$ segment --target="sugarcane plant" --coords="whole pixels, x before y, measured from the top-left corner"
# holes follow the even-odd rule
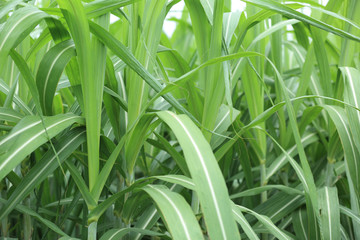
[[[360,30],[360,2],[356,0],[330,1],[303,0],[287,2],[279,0],[41,0],[0,0],[0,219],[1,239],[194,239],[230,240],[235,239],[360,239]],[[179,17],[168,17],[178,3],[184,5]],[[177,25],[171,34],[165,30],[170,20]],[[246,6],[240,11],[231,7],[240,2]]]

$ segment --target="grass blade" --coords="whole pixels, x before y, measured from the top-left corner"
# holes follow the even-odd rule
[[[232,215],[229,197],[225,186],[225,182],[223,178],[214,155],[209,145],[199,130],[195,125],[187,116],[183,115],[178,116],[170,112],[159,112],[158,116],[169,125],[177,137],[183,149],[186,161],[193,180],[196,186],[196,190],[203,210],[206,223],[210,237],[216,239],[239,239],[239,234],[236,228],[235,222]]]
[[[36,83],[39,95],[41,106],[45,115],[51,115],[52,111],[53,100],[58,83],[65,67],[72,57],[76,55],[75,48],[73,41],[67,40],[56,45],[47,52],[40,63],[36,77]]]
[[[0,152],[1,156],[0,167],[0,179],[2,179],[17,165],[29,154],[40,146],[48,141],[47,135],[51,138],[55,136],[63,130],[75,123],[83,123],[83,118],[72,114],[66,114],[62,115],[58,115],[53,117],[48,117],[44,118],[44,124],[46,127],[46,133],[39,117],[29,116],[22,119],[12,130],[12,131],[0,140]]]
[[[7,201],[2,207],[0,213],[0,219],[2,219],[16,207],[32,190],[52,173],[57,168],[59,163],[57,158],[51,148],[44,156],[31,170],[22,180],[16,188],[15,190]],[[66,135],[59,140],[58,144],[55,145],[56,152],[61,164],[75,149],[81,144],[85,141],[85,132],[83,128],[77,128],[72,130]]]
[[[181,195],[172,192],[164,186],[148,185],[143,188],[153,199],[156,203],[162,214],[166,223],[171,234],[173,239],[183,239],[184,237],[187,239],[203,239],[202,233],[195,217],[190,207]]]
[[[5,63],[10,50],[18,45],[34,28],[43,18],[48,17],[46,13],[42,11],[37,8],[31,6],[27,6],[19,9],[12,14],[10,18],[5,25],[1,30],[0,41],[0,70],[1,76],[4,71]]]
[[[331,240],[336,239],[340,239],[340,214],[338,198],[337,190],[338,189],[334,188],[325,187],[319,190],[318,190],[320,218],[320,226],[322,237],[323,239],[327,239]]]
[[[360,38],[354,35],[330,25],[318,20],[297,11],[285,5],[276,2],[271,0],[259,0],[261,1],[255,0],[243,0],[246,2],[259,7],[271,10],[284,15],[290,18],[298,19],[298,20],[309,24],[326,31],[345,38],[360,42]]]

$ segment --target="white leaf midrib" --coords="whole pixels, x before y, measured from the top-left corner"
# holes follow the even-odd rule
[[[25,15],[16,22],[16,24],[14,24],[12,28],[8,31],[3,41],[0,46],[0,49],[2,49],[7,40],[16,27],[27,18],[32,15],[40,13],[43,13],[40,11],[33,11],[35,12],[30,12],[30,13]]]
[[[175,211],[178,216],[178,217],[183,228],[186,236],[186,239],[191,239],[190,235],[186,222],[183,217],[180,210],[179,210],[174,202],[161,190],[150,185],[147,186],[149,187],[161,194],[170,204]]]
[[[44,85],[43,98],[43,102],[45,107],[46,98],[45,100],[46,94],[47,86],[50,76],[50,75],[52,72],[52,70],[54,67],[59,58],[61,57],[63,53],[72,47],[76,46],[74,45],[76,44],[72,44],[62,50],[54,60],[51,65],[46,77]]]
[[[180,125],[184,130],[186,134],[190,140],[193,146],[202,166],[202,168],[205,174],[205,176],[209,186],[210,192],[211,197],[212,197],[218,219],[222,233],[223,239],[226,240],[227,238],[223,221],[222,220],[222,214],[219,208],[219,204],[217,200],[210,176],[203,157],[200,150],[195,141],[186,127],[182,122],[174,113],[170,112],[168,112]]]
[[[27,186],[32,184],[47,168],[56,158],[58,156],[54,155],[46,164],[31,180],[28,184],[27,182]],[[82,131],[77,135],[73,137],[70,141],[57,152],[57,155],[61,154],[66,148],[80,136],[86,131]],[[12,207],[15,202],[16,204],[17,199],[21,196],[26,189],[27,188],[23,188],[22,190],[12,202],[8,207],[10,208]],[[0,216],[0,220],[2,217],[3,216]]]
[[[18,148],[6,159],[0,164],[0,173],[2,169],[3,171],[4,166],[24,148],[31,142],[38,137],[47,131],[60,124],[66,121],[73,119],[78,118],[78,116],[73,116],[68,118],[67,118],[53,124],[46,128],[46,130],[44,129],[26,141],[23,145]]]

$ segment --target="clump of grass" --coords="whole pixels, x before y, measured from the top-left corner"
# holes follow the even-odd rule
[[[26,1],[0,1],[0,214],[1,236],[5,238],[32,239],[221,239],[360,239],[360,165],[360,97],[356,90],[360,87],[359,56],[360,4],[357,0],[342,1],[330,0],[326,4],[264,0],[244,0],[246,7],[241,11],[231,11],[232,0],[193,1],[187,0],[104,0],[86,1],[76,0]],[[179,1],[184,5],[180,18],[172,19],[177,25],[171,37],[164,33],[165,19]]]

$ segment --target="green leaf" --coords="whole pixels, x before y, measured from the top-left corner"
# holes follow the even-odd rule
[[[240,14],[239,12],[231,12],[227,13],[224,13],[223,30],[223,36],[226,46],[229,47],[230,45],[231,40],[238,24],[239,24]]]
[[[67,40],[56,45],[47,52],[40,63],[36,77],[36,83],[39,94],[40,102],[45,115],[51,115],[52,111],[53,100],[58,83],[61,76],[63,72],[65,67],[72,57],[76,55],[75,48],[73,41]]]
[[[233,210],[233,215],[235,219],[240,225],[248,237],[249,239],[253,239],[255,240],[259,239],[259,238],[252,227],[251,226],[248,222],[246,218],[244,216],[242,212],[238,209],[233,207],[232,212]]]
[[[39,117],[29,116],[24,118],[13,128],[9,134],[0,139],[0,154],[1,158],[0,163],[0,179],[2,179],[16,166],[29,154],[49,140],[47,136],[51,138],[55,136],[63,130],[75,123],[84,124],[83,118],[72,114],[65,114],[52,117],[45,117],[43,124]],[[45,125],[46,129],[43,129]]]
[[[153,199],[156,203],[164,218],[164,220],[171,234],[173,239],[203,239],[202,233],[198,223],[193,212],[190,207],[182,196],[177,193],[172,192],[164,186],[148,185],[143,188]]]
[[[120,198],[124,196],[124,194],[131,192],[131,191],[139,189],[143,187],[148,184],[149,184],[149,179],[140,179],[136,181],[130,186],[121,191],[120,191],[103,201],[90,211],[88,218],[88,222],[90,222],[97,221],[106,210]]]
[[[309,24],[321,29],[339,36],[360,42],[360,38],[356,36],[345,31],[311,17],[306,15],[291,8],[283,4],[278,3],[272,0],[243,0],[246,2],[259,7],[271,10],[286,16],[290,18],[298,19],[298,20]]]
[[[9,19],[1,29],[0,40],[0,70],[1,76],[4,70],[6,60],[9,53],[11,49],[17,46],[34,28],[43,18],[50,16],[45,13],[37,8],[31,6],[27,6],[19,9],[14,12]]]
[[[57,0],[58,3],[66,20],[75,45],[80,73],[81,85],[84,98],[84,112],[86,120],[88,152],[89,186],[91,191],[98,177],[99,171],[99,153],[100,131],[101,109],[103,89],[105,73],[106,53],[106,48],[95,37],[91,42],[88,20],[83,6],[80,0]],[[96,19],[95,21],[102,25],[106,26],[109,21],[108,16],[104,16]],[[95,61],[96,58],[98,62]]]
[[[231,206],[229,197],[224,180],[214,155],[209,144],[207,142],[201,132],[191,120],[185,115],[176,115],[171,112],[159,112],[158,115],[162,120],[168,124],[175,134],[184,152],[185,158],[198,195],[203,212],[210,237],[216,239],[240,239],[231,210]]]
[[[156,224],[159,218],[160,220],[160,215],[157,210],[157,208],[153,205],[152,205],[145,210],[139,218],[134,227],[136,228],[145,229],[149,229]],[[138,234],[134,234],[133,237],[134,240],[139,240],[143,234],[139,233]]]
[[[162,88],[160,84],[140,63],[134,56],[122,43],[117,40],[108,32],[95,23],[90,22],[90,28],[92,33],[94,34],[113,52],[141,77],[145,80],[147,84],[157,92],[161,92]],[[179,111],[188,115],[193,116],[178,102],[175,98],[168,94],[163,96],[173,107]],[[191,118],[195,120],[195,118],[191,117]]]
[[[146,236],[162,237],[166,237],[166,235],[152,231],[138,228],[124,228],[122,229],[113,229],[109,230],[104,234],[101,236],[100,240],[110,240],[121,239],[127,234],[131,232],[140,233]]]
[[[14,94],[13,99],[14,103],[27,115],[33,115],[32,110],[27,106],[25,102],[22,101],[20,97],[16,94]],[[6,94],[6,95],[10,94],[11,90],[7,84],[1,79],[0,80],[0,91]]]
[[[216,118],[225,93],[225,84],[221,77],[223,70],[220,63],[218,63],[209,68],[206,69],[206,77],[204,93],[204,105],[202,121],[202,127],[206,129],[212,129],[215,125]],[[213,21],[212,23],[213,25],[211,33],[209,54],[209,58],[213,58],[221,56],[222,52],[222,34],[224,6],[224,0],[215,0],[214,3]],[[205,137],[210,143],[211,137],[211,132],[207,131],[203,131]]]
[[[162,176],[154,176],[154,178],[156,178],[160,180],[176,184],[180,185],[191,190],[196,190],[195,187],[195,185],[191,179],[185,176],[181,175],[166,175]]]
[[[233,123],[240,113],[239,111],[233,108],[229,107],[225,105],[221,105],[219,111],[219,113],[216,120],[215,125],[213,132],[218,133],[213,135],[211,140],[210,143],[213,149],[215,149],[220,143],[226,139],[220,134],[224,134],[226,131]]]
[[[0,120],[3,121],[7,121],[17,123],[24,117],[22,114],[14,110],[7,108],[0,107]]]
[[[91,210],[97,206],[97,203],[91,194],[88,187],[85,182],[81,175],[78,168],[70,161],[72,160],[66,160],[65,163],[72,177],[83,197],[89,209],[90,210]]]
[[[283,153],[277,157],[271,164],[271,165],[267,167],[266,175],[266,179],[268,180],[286,164],[287,160],[286,161],[287,157],[286,154]],[[309,133],[311,134],[306,134],[301,140],[304,146],[305,147],[310,144],[316,142],[318,139],[317,135],[314,133]],[[292,157],[294,157],[297,152],[296,145],[294,145],[294,146],[287,150],[288,155]]]
[[[170,154],[177,164],[181,170],[185,175],[190,176],[190,174],[185,160],[181,154],[162,136],[154,132],[154,133],[158,139],[164,149]]]
[[[334,187],[325,187],[318,190],[319,205],[320,217],[320,228],[323,239],[327,239],[331,240],[336,239],[340,239],[340,216],[339,203],[337,189]]]
[[[61,230],[57,225],[50,221],[44,218],[39,214],[31,209],[25,206],[19,204],[14,208],[18,211],[24,214],[27,214],[35,218],[40,222],[44,224],[45,226],[49,228],[53,231],[61,236],[69,236]],[[4,204],[7,201],[4,199],[0,198],[0,203]]]
[[[348,208],[341,205],[339,206],[340,210],[341,213],[346,215],[351,218],[359,224],[360,224],[360,215],[356,214],[355,212]]]
[[[9,13],[9,11],[10,11],[20,3],[23,1],[21,0],[15,0],[11,1],[7,1],[5,5],[1,5],[0,14],[0,19],[4,17],[5,15]]]
[[[239,210],[243,212],[247,212],[251,214],[257,218],[269,231],[272,234],[277,238],[281,240],[286,240],[293,239],[290,237],[277,227],[274,224],[269,217],[256,213],[256,212],[249,209],[248,208],[233,204],[233,208],[235,211]]]
[[[98,1],[93,1],[85,5],[85,10],[87,15],[89,19],[100,16],[104,14],[128,5],[133,4],[141,0],[96,0]]]
[[[309,240],[308,237],[308,230],[307,226],[308,226],[307,218],[307,214],[305,210],[300,209],[297,211],[292,213],[292,219],[295,233],[299,238]]]
[[[30,171],[21,181],[7,201],[2,207],[0,213],[0,219],[2,219],[15,208],[17,204],[25,198],[32,190],[49,176],[59,165],[58,158],[61,164],[65,159],[69,157],[72,152],[75,151],[78,146],[84,142],[86,138],[84,128],[77,128],[70,131],[60,139],[59,138],[58,144],[55,145],[56,155],[54,153],[52,149],[48,150],[48,151],[42,158]]]
[[[125,143],[125,137],[123,137],[118,144],[101,170],[101,171],[99,175],[99,179],[95,184],[93,189],[91,192],[92,196],[97,202],[103,189],[106,181],[107,180],[115,162],[117,159]]]
[[[166,175],[164,176],[155,176],[154,178],[180,185],[186,188],[193,190],[195,190],[195,185],[191,179],[187,177],[180,175]],[[254,239],[259,239],[246,219],[243,215],[241,211],[237,211],[236,209],[232,209],[234,218],[240,225],[243,229],[249,238]]]
[[[246,190],[239,193],[234,194],[230,196],[231,199],[249,196],[251,196],[262,193],[262,192],[274,189],[279,190],[286,193],[290,195],[303,195],[303,192],[293,188],[281,185],[265,185],[267,186],[263,186],[251,189]]]
[[[343,74],[345,83],[344,84],[345,88],[344,93],[344,101],[350,104],[359,109],[360,107],[360,96],[355,91],[360,88],[360,72],[356,69],[348,67],[341,67],[340,69]],[[350,127],[354,142],[357,148],[360,149],[360,112],[357,110],[346,105],[346,111],[348,115]]]
[[[163,24],[165,18],[166,2],[165,0],[160,0],[156,1],[148,1],[144,3],[139,3],[134,5],[135,9],[133,21],[138,18],[138,14],[143,17],[139,23],[144,27],[138,37],[132,38],[130,44],[132,45],[135,57],[139,62],[149,73],[153,72],[154,66],[155,65],[154,60],[159,43]],[[148,100],[149,90],[149,85],[142,78],[135,69],[131,69],[128,74],[131,81],[127,81],[128,97],[128,103],[129,107],[128,116],[129,128],[136,120],[142,111],[146,108],[146,104]],[[136,28],[131,28],[136,34],[137,30]],[[143,15],[141,8],[146,8]],[[126,62],[124,58],[121,59]]]
[[[359,153],[352,139],[352,136],[350,131],[348,118],[346,114],[344,109],[337,106],[332,106],[328,105],[323,107],[329,114],[335,125],[339,135],[343,147],[345,160],[346,164],[346,170],[354,185],[356,190],[359,191],[360,179],[359,180],[360,174],[360,167],[357,159],[359,159]]]
[[[41,109],[40,105],[39,96],[35,83],[34,77],[25,61],[20,54],[15,51],[16,50],[10,50],[10,55],[16,64],[18,68],[23,76],[27,84],[29,89],[38,112],[41,114]]]
[[[154,120],[154,115],[152,114],[146,114],[139,120],[129,134],[129,137],[126,142],[125,147],[125,154],[127,170],[128,170],[129,174],[132,174],[134,169],[137,158],[141,148],[148,135],[148,132],[151,125],[153,118]]]

